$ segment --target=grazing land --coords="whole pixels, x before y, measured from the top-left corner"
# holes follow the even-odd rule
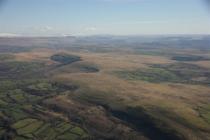
[[[123,36],[119,37],[113,36],[70,37],[32,38],[0,38],[0,140],[210,140],[210,36],[195,36],[145,36],[129,37]]]

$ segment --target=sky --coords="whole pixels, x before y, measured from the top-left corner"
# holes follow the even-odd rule
[[[171,34],[210,34],[210,7],[204,1],[206,0],[0,0],[0,36],[54,36],[77,35],[124,35]]]

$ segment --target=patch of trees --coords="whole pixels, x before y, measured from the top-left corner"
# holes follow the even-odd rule
[[[207,58],[200,56],[175,56],[171,58],[172,60],[181,61],[201,61],[210,60],[209,58]]]
[[[64,64],[69,64],[79,61],[81,61],[81,58],[79,56],[67,54],[61,53],[63,54],[56,54],[52,56],[51,55],[51,60]]]

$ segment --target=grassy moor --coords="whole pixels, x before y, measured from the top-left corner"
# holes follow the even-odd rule
[[[117,36],[63,37],[12,37],[8,38],[4,37],[0,37],[0,140],[210,140],[210,36],[195,36],[145,36],[127,36]]]

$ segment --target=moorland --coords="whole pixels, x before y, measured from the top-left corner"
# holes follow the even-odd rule
[[[184,35],[182,36],[100,36],[78,37],[71,36],[61,37],[0,37],[0,140],[210,140],[210,36],[206,35]]]

